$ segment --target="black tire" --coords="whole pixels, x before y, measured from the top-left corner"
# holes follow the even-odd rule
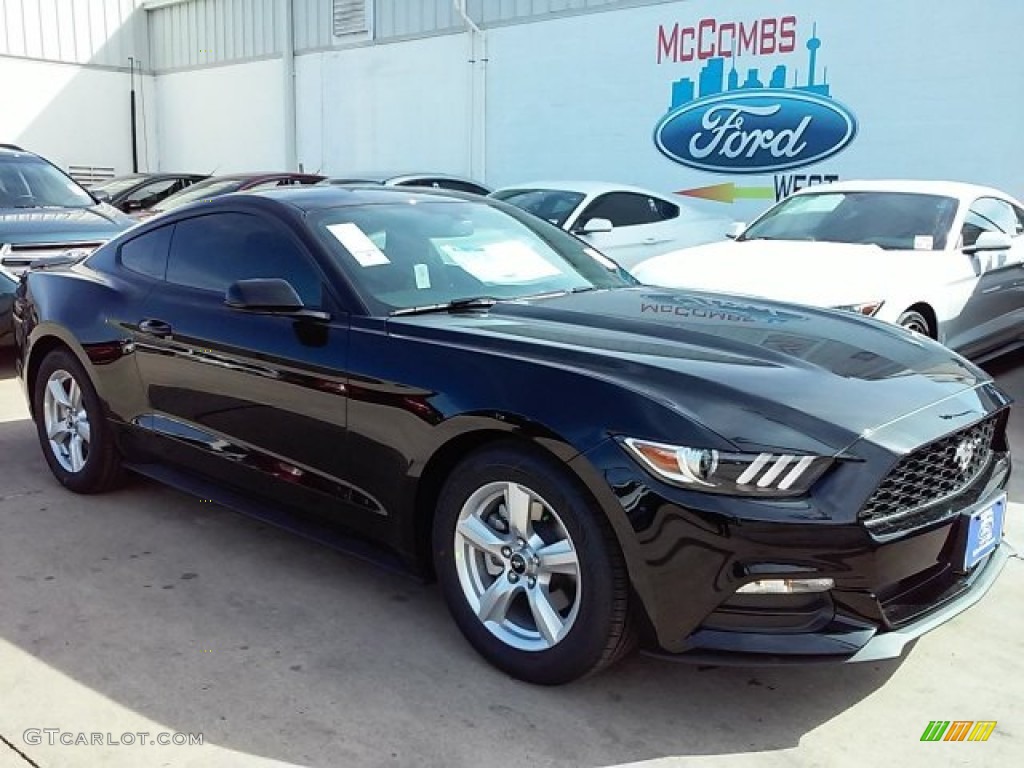
[[[70,351],[63,349],[55,349],[47,354],[40,365],[34,382],[33,403],[37,432],[43,453],[51,471],[59,482],[73,492],[84,494],[98,493],[115,487],[121,479],[121,461],[113,439],[112,430],[105,417],[105,411],[92,383],[83,367]],[[52,375],[66,373],[74,380],[81,392],[81,403],[87,416],[89,435],[87,450],[84,454],[84,462],[80,469],[73,471],[62,464],[47,434],[45,394]]]
[[[926,317],[919,312],[913,310],[909,310],[900,315],[897,321],[897,324],[909,330],[912,330],[930,338],[935,338],[934,330]]]
[[[496,443],[467,457],[451,473],[441,493],[433,527],[433,555],[438,578],[452,617],[472,646],[490,663],[519,680],[546,685],[562,684],[599,671],[626,654],[636,642],[630,615],[630,588],[623,556],[608,522],[578,482],[552,458],[515,443]],[[456,542],[456,529],[465,506],[487,488],[499,483],[512,483],[535,494],[544,506],[528,508],[541,511],[534,531],[549,531],[542,526],[555,525],[570,538],[578,570],[571,603],[574,617],[563,636],[544,649],[522,649],[503,640],[478,617],[459,575],[465,573],[466,549]],[[527,623],[533,615],[540,642],[544,642],[524,578],[520,576],[516,598]],[[496,568],[511,582],[513,559],[500,562],[495,556],[488,567]],[[531,591],[541,576],[538,564],[538,577],[530,585]],[[551,581],[544,589],[546,593],[556,577],[548,576]],[[546,542],[561,538],[548,536]]]

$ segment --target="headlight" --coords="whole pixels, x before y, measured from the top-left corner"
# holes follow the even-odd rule
[[[875,316],[882,307],[885,302],[881,300],[868,302],[858,304],[846,305],[834,307],[837,309],[849,311],[866,316],[871,317]]]
[[[712,449],[670,445],[632,438],[624,438],[622,442],[628,450],[646,469],[659,478],[692,490],[735,495],[782,497],[800,496],[806,493],[832,463],[832,458],[809,455],[761,453],[755,454],[722,452]]]

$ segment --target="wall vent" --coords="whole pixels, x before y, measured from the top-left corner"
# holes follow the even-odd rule
[[[84,186],[95,184],[114,178],[116,170],[112,167],[99,166],[69,165],[68,170],[69,175],[76,181]]]
[[[359,33],[364,33],[368,31],[367,20],[367,0],[333,0],[333,35],[339,37]]]

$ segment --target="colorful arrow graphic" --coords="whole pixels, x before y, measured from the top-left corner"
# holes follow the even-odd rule
[[[743,187],[730,182],[708,186],[679,191],[675,194],[726,203],[732,203],[740,199],[775,200],[775,189],[771,187]]]

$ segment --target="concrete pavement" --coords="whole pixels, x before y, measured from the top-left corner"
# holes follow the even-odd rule
[[[1020,762],[1024,741],[1024,561],[1012,560],[992,592],[970,611],[921,640],[902,660],[877,664],[756,669],[702,668],[634,657],[603,675],[560,689],[541,689],[511,681],[479,660],[451,624],[436,588],[415,583],[142,479],[115,493],[97,497],[77,497],[60,489],[47,471],[9,365],[0,365],[0,735],[26,757],[0,742],[0,768],[12,766],[362,766],[603,766],[612,764],[742,766],[982,765]],[[117,745],[69,746],[47,743],[47,727],[121,742],[127,732],[203,734],[203,746]],[[986,743],[920,743],[922,730],[933,719],[998,720],[996,730]],[[1024,358],[1018,356],[991,369],[1009,391],[1024,399]],[[1024,510],[1016,504],[1009,515],[1010,538],[1024,543]],[[1011,429],[1017,453],[1024,456],[1024,425],[1015,411]],[[1024,503],[1024,480],[1016,475],[1010,499]]]

